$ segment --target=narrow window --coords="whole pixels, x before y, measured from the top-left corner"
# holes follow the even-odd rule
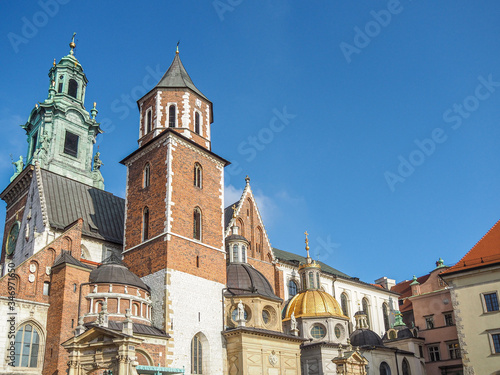
[[[369,306],[367,298],[366,297],[362,299],[362,308],[366,316],[367,323],[369,327],[371,327],[370,322],[370,317]]]
[[[201,341],[199,337],[199,335],[195,335],[193,339],[192,338],[191,349],[191,373],[194,374],[202,374],[203,361],[202,360],[202,346]]]
[[[380,366],[380,375],[391,375],[391,371],[389,366],[386,362],[382,362]]]
[[[500,334],[491,334],[494,348],[494,353],[500,353]]]
[[[235,244],[233,246],[232,254],[232,258],[233,262],[239,262],[238,250],[238,246],[239,245]]]
[[[195,131],[197,134],[201,134],[200,129],[200,116],[198,112],[195,112]]]
[[[199,256],[196,256],[196,267],[199,268],[200,267]]]
[[[149,186],[150,184],[150,164],[148,163],[145,164],[143,175],[143,188],[145,188]]]
[[[410,366],[408,360],[405,358],[404,357],[402,364],[402,375],[411,375]]]
[[[389,312],[388,305],[385,303],[384,302],[382,306],[383,314],[384,326],[386,331],[389,330],[390,326],[389,321]]]
[[[454,324],[453,319],[453,315],[450,311],[450,313],[446,313],[444,314],[445,326],[453,326]]]
[[[74,328],[74,319],[71,319],[71,328]]]
[[[342,293],[341,296],[341,307],[344,315],[348,317],[349,317],[348,302],[347,295],[344,293]]]
[[[149,238],[149,210],[147,206],[143,211],[143,229],[142,234],[143,234],[142,238],[144,242],[145,241]]]
[[[197,240],[201,240],[201,232],[202,228],[201,219],[201,211],[199,208],[195,208],[194,212],[193,213],[193,238]]]
[[[76,99],[77,98],[78,84],[74,79],[70,79],[68,86],[68,95]]]
[[[73,285],[73,291],[76,292],[77,290],[77,285],[75,282]]]
[[[309,288],[314,288],[314,276],[312,272],[309,272]]]
[[[176,124],[176,109],[175,105],[170,105],[169,108],[169,127],[174,128]]]
[[[58,91],[58,93],[62,93],[63,89],[63,81],[64,77],[62,74],[59,78]]]
[[[43,295],[48,296],[50,295],[50,283],[48,282],[44,282],[43,287]]]
[[[29,367],[33,368],[38,366],[38,355],[40,343],[40,338],[36,328],[34,328],[31,324],[27,324],[18,329],[16,334],[15,341],[15,352],[14,367]]]
[[[30,157],[34,154],[38,146],[38,132],[36,132],[32,135],[31,140]]]
[[[288,284],[288,287],[289,297],[292,297],[296,295],[297,293],[297,285],[294,280],[290,280]]]
[[[246,262],[246,246],[244,245],[242,245],[242,262]]]
[[[194,186],[199,187],[197,188],[202,188],[202,169],[200,164],[196,163],[195,162],[194,171]]]
[[[316,286],[319,290],[321,286],[320,281],[320,277],[319,273],[320,272],[316,273],[316,282],[317,282]]]
[[[455,343],[449,343],[447,344],[449,356],[450,359],[457,359],[461,358],[461,354],[460,349],[458,342],[453,342]]]
[[[152,131],[152,109],[148,109],[146,113],[146,134]]]
[[[64,153],[71,156],[76,157],[77,157],[78,152],[78,148],[79,136],[75,134],[68,131],[66,131],[65,136],[64,149]]]

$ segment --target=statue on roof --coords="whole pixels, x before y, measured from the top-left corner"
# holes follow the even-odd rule
[[[94,162],[93,167],[93,171],[97,171],[100,170],[101,166],[105,164],[100,160],[100,153],[98,150],[95,155],[93,160]]]
[[[14,165],[15,171],[13,175],[10,179],[10,182],[12,182],[22,171],[24,167],[24,163],[23,158],[24,157],[20,156],[19,160],[15,162],[13,160],[12,163]]]

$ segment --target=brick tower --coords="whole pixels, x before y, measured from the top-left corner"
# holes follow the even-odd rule
[[[127,166],[127,180],[124,261],[128,267],[148,284],[152,291],[153,313],[153,325],[170,333],[167,362],[170,366],[189,369],[191,365],[190,356],[192,345],[201,345],[204,354],[203,361],[204,373],[223,373],[223,346],[220,332],[223,330],[221,296],[226,283],[226,260],[224,246],[224,186],[223,169],[228,162],[211,151],[210,128],[213,121],[212,104],[195,86],[185,69],[177,51],[172,64],[156,86],[138,101],[140,115],[139,148],[121,162]]]

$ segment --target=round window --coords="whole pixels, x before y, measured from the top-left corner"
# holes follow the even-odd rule
[[[231,316],[233,321],[236,322],[237,322],[238,316],[238,308],[235,308],[232,312]],[[244,311],[244,317],[245,321],[248,321],[248,314],[246,308]]]
[[[311,329],[310,333],[313,338],[318,339],[325,337],[326,333],[326,330],[324,326],[320,324],[315,324]]]
[[[269,312],[270,311],[264,310],[262,312],[262,317],[264,324],[268,324],[269,323],[271,319],[271,316]]]
[[[339,340],[343,335],[344,329],[342,325],[341,324],[337,324],[334,329],[335,335]]]

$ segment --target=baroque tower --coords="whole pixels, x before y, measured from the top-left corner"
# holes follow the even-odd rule
[[[92,167],[93,153],[93,145],[98,134],[103,132],[95,118],[97,114],[96,103],[89,113],[85,108],[84,103],[86,86],[88,81],[82,66],[73,53],[75,48],[74,35],[70,45],[70,52],[56,64],[55,58],[52,67],[49,72],[49,91],[47,99],[32,110],[28,120],[22,127],[26,132],[29,144],[26,159],[26,164],[35,164],[36,160],[41,168],[95,187],[104,190],[103,178],[99,170],[100,164],[98,157],[95,167]]]
[[[125,222],[124,261],[130,269],[152,288],[153,314],[152,319],[155,326],[164,330],[172,337],[169,341],[169,366],[180,368],[192,366],[189,354],[193,346],[210,352],[210,359],[203,360],[203,373],[221,373],[223,368],[222,321],[221,295],[226,283],[226,263],[224,243],[224,186],[223,169],[228,162],[211,151],[210,128],[213,121],[212,104],[193,83],[182,63],[177,51],[172,63],[157,85],[138,101],[140,115],[138,149],[121,161],[127,168],[126,218]]]

